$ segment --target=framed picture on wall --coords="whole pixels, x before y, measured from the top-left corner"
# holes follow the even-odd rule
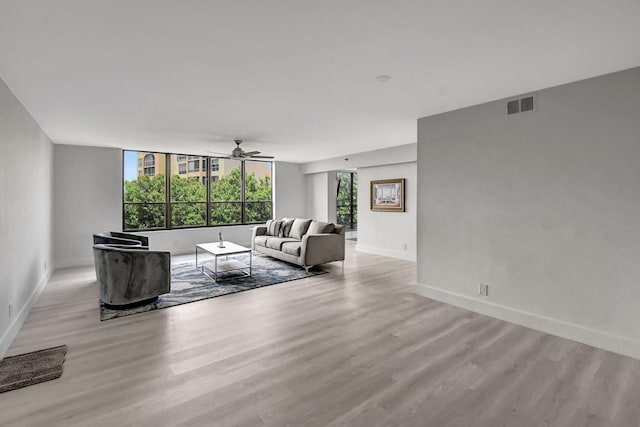
[[[399,212],[405,212],[405,178],[400,178],[398,179],[392,179],[371,181],[370,194],[370,207],[372,211]]]

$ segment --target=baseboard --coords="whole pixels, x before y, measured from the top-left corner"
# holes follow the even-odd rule
[[[415,252],[411,251],[400,251],[377,247],[359,244],[356,244],[356,251],[371,254],[383,256],[405,260],[409,261],[416,262],[417,256]]]
[[[77,267],[83,267],[87,266],[94,265],[94,261],[93,257],[87,257],[85,258],[75,258],[63,260],[58,260],[54,261],[55,269],[70,268]]]
[[[451,292],[423,284],[418,283],[414,291],[419,295],[469,310],[557,336],[609,351],[635,358],[640,360],[640,346],[638,342],[628,337],[614,335],[603,331],[589,328],[525,311],[504,306],[479,299]]]
[[[29,297],[26,302],[14,318],[5,332],[0,339],[0,359],[1,361],[20,330],[32,308],[35,304],[51,277],[53,270],[49,270],[38,284]]]

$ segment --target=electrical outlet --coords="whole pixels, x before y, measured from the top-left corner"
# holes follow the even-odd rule
[[[405,243],[402,245],[402,249],[404,250],[407,250],[408,246],[407,243]]]
[[[44,261],[44,268],[45,272],[47,268],[47,263],[48,262]]]
[[[9,319],[13,318],[12,317],[12,305],[10,302],[8,305],[8,311]]]
[[[482,296],[488,296],[489,289],[487,284],[481,283],[479,285],[478,294]]]

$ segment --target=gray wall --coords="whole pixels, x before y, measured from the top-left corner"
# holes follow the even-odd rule
[[[0,81],[0,142],[2,149],[0,160],[0,357],[3,357],[47,281],[52,269],[52,226],[51,222],[52,200],[52,145],[47,136],[1,79]]]
[[[640,357],[640,284],[640,68],[625,71],[537,92],[537,110],[507,117],[505,101],[494,102],[418,120],[418,292],[424,295],[614,351]],[[477,290],[479,282],[487,283],[491,289],[488,297],[478,297]]]
[[[357,251],[371,253],[413,261],[416,261],[416,230],[417,192],[416,174],[417,144],[413,143],[339,157],[302,164],[302,172],[306,174],[307,212],[308,217],[332,222],[336,221],[336,195],[337,189],[336,170],[356,170],[358,175],[358,214]],[[407,204],[405,213],[371,212],[369,206],[369,184],[372,179],[407,178]]]
[[[360,251],[412,261],[416,261],[417,168],[417,162],[412,162],[372,167],[358,168],[358,229],[356,250]],[[370,182],[374,180],[389,179],[405,178],[405,212],[375,212],[370,210]]]
[[[118,231],[122,229],[122,150],[118,148],[105,148],[55,144],[55,179],[55,245],[54,260],[58,268],[93,264],[92,233],[104,231]],[[149,236],[151,248],[159,250],[169,250],[174,254],[194,252],[196,243],[218,240],[218,232],[222,232],[225,239],[249,246],[252,226],[229,226],[147,232],[141,234]],[[276,200],[275,211],[304,212],[303,177],[297,165],[286,164],[282,167],[277,163],[274,172],[274,180]],[[287,193],[291,199],[285,199]]]
[[[302,173],[300,164],[283,162],[276,162],[274,170],[274,218],[293,217],[306,217],[305,179]]]
[[[335,181],[335,172],[322,172],[305,175],[306,187],[306,217],[321,221],[330,222],[331,212],[332,210],[335,218],[335,201],[332,208],[330,201],[330,193],[332,186]]]
[[[122,228],[122,149],[54,144],[54,257],[57,268],[91,264],[93,261],[92,248],[92,233],[111,230],[118,231]]]

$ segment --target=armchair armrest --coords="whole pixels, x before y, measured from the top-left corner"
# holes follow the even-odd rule
[[[128,233],[114,232],[110,232],[111,236],[116,238],[125,239],[141,242],[139,243],[143,246],[149,246],[149,238],[145,236]]]
[[[301,257],[305,266],[311,266],[334,261],[343,261],[345,256],[345,243],[344,234],[326,233],[328,234],[308,234],[303,236],[301,246]]]
[[[265,226],[259,225],[261,226],[255,226],[252,231],[251,245],[251,249],[255,249],[255,245],[254,240],[255,242],[255,237],[262,235],[266,235],[267,233],[267,227]]]

